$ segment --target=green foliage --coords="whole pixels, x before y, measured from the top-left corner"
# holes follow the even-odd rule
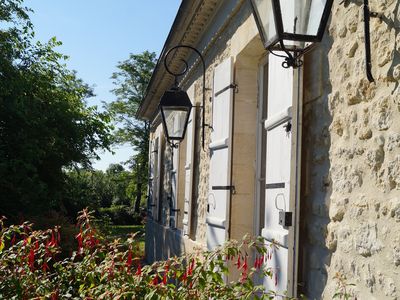
[[[22,0],[1,0],[0,5],[0,169],[0,193],[2,197],[0,204],[0,213],[13,217],[18,213],[36,214],[53,207],[59,207],[65,189],[63,169],[79,165],[89,166],[91,157],[96,157],[96,148],[109,148],[110,116],[106,113],[100,113],[95,108],[86,106],[85,99],[93,95],[91,88],[77,78],[75,73],[66,69],[63,60],[67,58],[53,49],[62,43],[53,38],[47,43],[33,43],[34,30],[27,14],[29,10],[22,6]]]
[[[120,71],[113,73],[112,78],[116,88],[111,91],[117,96],[117,100],[111,103],[107,106],[109,111],[114,114],[115,118],[122,125],[117,130],[117,142],[122,143],[129,142],[134,148],[134,150],[139,152],[143,150],[143,143],[148,147],[146,139],[148,136],[148,122],[139,120],[135,117],[139,107],[145,95],[146,89],[151,77],[156,61],[156,53],[145,51],[140,54],[130,54],[129,58],[116,66]]]
[[[93,226],[92,214],[85,210],[78,216],[77,250],[63,260],[58,260],[57,256],[61,249],[58,236],[61,229],[57,227],[46,231],[33,231],[29,222],[19,226],[12,225],[6,228],[2,223],[0,234],[0,298],[9,299],[26,299],[31,298],[62,299],[68,298],[75,299],[273,299],[276,294],[272,291],[265,291],[265,287],[254,285],[254,279],[262,275],[273,279],[273,270],[268,265],[268,261],[276,250],[276,246],[266,247],[263,239],[254,239],[244,238],[241,242],[231,241],[213,251],[198,251],[194,253],[143,266],[135,237],[131,236],[125,241],[117,240],[110,242],[102,238]],[[241,274],[237,279],[226,283],[225,278],[233,268]],[[250,263],[250,256],[254,252],[256,259],[253,267]]]
[[[115,142],[120,144],[129,143],[133,148],[135,153],[130,160],[130,166],[136,180],[135,185],[132,185],[132,193],[136,194],[135,205],[135,212],[139,214],[139,206],[146,193],[148,174],[148,168],[147,164],[148,158],[149,136],[150,125],[148,121],[139,120],[136,117],[141,102],[145,96],[146,90],[156,63],[156,53],[145,51],[140,54],[130,54],[129,58],[116,66],[120,71],[113,73],[112,78],[116,87],[112,92],[117,96],[117,100],[107,105],[107,109],[114,117],[117,122],[117,129],[115,133]]]
[[[335,280],[336,278],[337,284],[337,288],[336,292],[333,296],[333,300],[334,299],[344,300],[357,299],[354,294],[354,291],[350,288],[356,284],[349,283],[345,275],[339,272],[337,272],[334,277]]]
[[[132,172],[125,170],[123,166],[118,164],[111,164],[106,172],[84,169],[79,169],[68,172],[66,178],[69,189],[64,195],[64,205],[69,216],[73,217],[81,210],[86,207],[96,211],[99,216],[108,218],[114,224],[139,224],[143,221],[140,215],[134,212],[133,206],[136,196],[132,188],[136,186],[136,178]]]

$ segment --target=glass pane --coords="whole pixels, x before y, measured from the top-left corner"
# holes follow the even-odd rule
[[[188,112],[187,110],[182,110],[182,108],[179,108],[169,107],[167,108],[163,108],[167,130],[168,132],[169,138],[174,139],[182,139],[183,137],[184,131],[184,127]]]
[[[313,0],[311,4],[309,17],[307,29],[306,34],[311,35],[317,35],[318,31],[321,21],[325,6],[327,1],[325,0]]]
[[[319,27],[327,0],[280,0],[282,15],[283,22],[284,32],[292,34],[296,34],[316,36],[318,32]]]
[[[263,38],[266,43],[270,42],[276,35],[276,30],[273,11],[272,6],[272,0],[253,0],[254,8],[255,6],[257,16],[254,16],[258,19],[257,21],[262,29]]]

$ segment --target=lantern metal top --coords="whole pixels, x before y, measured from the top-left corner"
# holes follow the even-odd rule
[[[251,0],[254,16],[264,45],[273,55],[275,51],[284,51],[286,56],[275,54],[285,58],[282,67],[298,67],[302,65],[302,61],[299,58],[312,47],[313,43],[321,42],[329,17],[333,0]]]

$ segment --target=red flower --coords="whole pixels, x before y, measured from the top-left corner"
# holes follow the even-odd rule
[[[83,246],[83,241],[82,230],[80,230],[80,232],[76,237],[76,238],[78,242],[78,252],[81,252],[81,250]]]
[[[34,267],[35,257],[34,248],[31,248],[28,256],[28,264],[30,268],[33,272],[34,269]]]
[[[56,291],[51,294],[51,298],[49,299],[53,300],[57,300],[58,298],[58,292]]]
[[[242,267],[245,273],[246,272],[247,272],[248,267],[247,260],[247,256],[246,256]]]
[[[131,269],[132,261],[132,252],[130,248],[129,250],[127,260],[126,265],[128,269],[129,272],[130,267]]]
[[[182,277],[181,281],[184,282],[187,280],[187,275],[188,275],[186,270]]]
[[[138,267],[136,274],[135,272],[135,274],[140,276],[142,273],[142,269],[141,268],[140,261]]]
[[[108,277],[109,279],[113,278],[115,266],[115,264],[114,260],[113,260],[111,265],[108,270],[108,274],[109,272]]]
[[[16,235],[14,234],[11,241],[11,242],[12,247],[15,243],[16,239]]]
[[[240,282],[244,282],[247,278],[247,273],[248,267],[247,260],[247,256],[245,256],[243,266],[242,264],[241,268],[243,268],[243,271],[241,275]],[[240,265],[238,266],[240,267]]]
[[[153,286],[154,285],[157,285],[158,283],[158,275],[155,275],[155,276],[152,281]]]
[[[255,261],[254,266],[256,269],[260,269],[261,268],[263,263],[263,258],[265,257],[261,256],[259,257],[257,257]]]
[[[192,272],[194,268],[195,261],[193,258],[191,261],[191,267],[190,265]]]
[[[167,278],[169,270],[169,266],[170,265],[166,264],[164,270],[163,280],[163,284],[166,285],[167,283]]]
[[[54,235],[54,232],[52,231],[50,244],[53,246],[57,246],[57,242]]]
[[[241,261],[240,256],[239,254],[238,259],[236,264],[238,269],[239,269],[241,265]]]
[[[189,276],[192,275],[194,266],[194,259],[192,259],[190,264],[188,268],[188,274]]]
[[[42,266],[43,273],[44,272],[45,272],[49,270],[49,267],[46,261],[45,261]]]

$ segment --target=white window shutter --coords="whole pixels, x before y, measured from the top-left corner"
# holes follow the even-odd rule
[[[170,227],[176,229],[177,225],[177,221],[178,211],[177,212],[178,204],[178,197],[179,179],[178,181],[179,175],[179,163],[180,147],[179,143],[177,148],[172,148],[172,165],[170,170],[171,190],[171,199],[170,216]],[[174,127],[177,132],[180,124],[180,119],[175,117],[174,122]]]
[[[195,137],[196,109],[192,109],[189,118],[186,133],[186,152],[185,175],[185,180],[184,203],[184,209],[183,222],[183,234],[190,237],[191,227],[192,206],[193,184],[193,163],[194,159]],[[187,92],[189,97],[193,102],[194,96],[194,90],[192,86]]]
[[[230,57],[215,68],[214,74],[213,91],[212,133],[209,148],[211,157],[210,162],[209,189],[207,211],[207,245],[208,249],[212,249],[219,245],[223,244],[228,237],[230,200],[232,187],[231,180],[232,126],[233,98],[233,83],[233,58]]]

